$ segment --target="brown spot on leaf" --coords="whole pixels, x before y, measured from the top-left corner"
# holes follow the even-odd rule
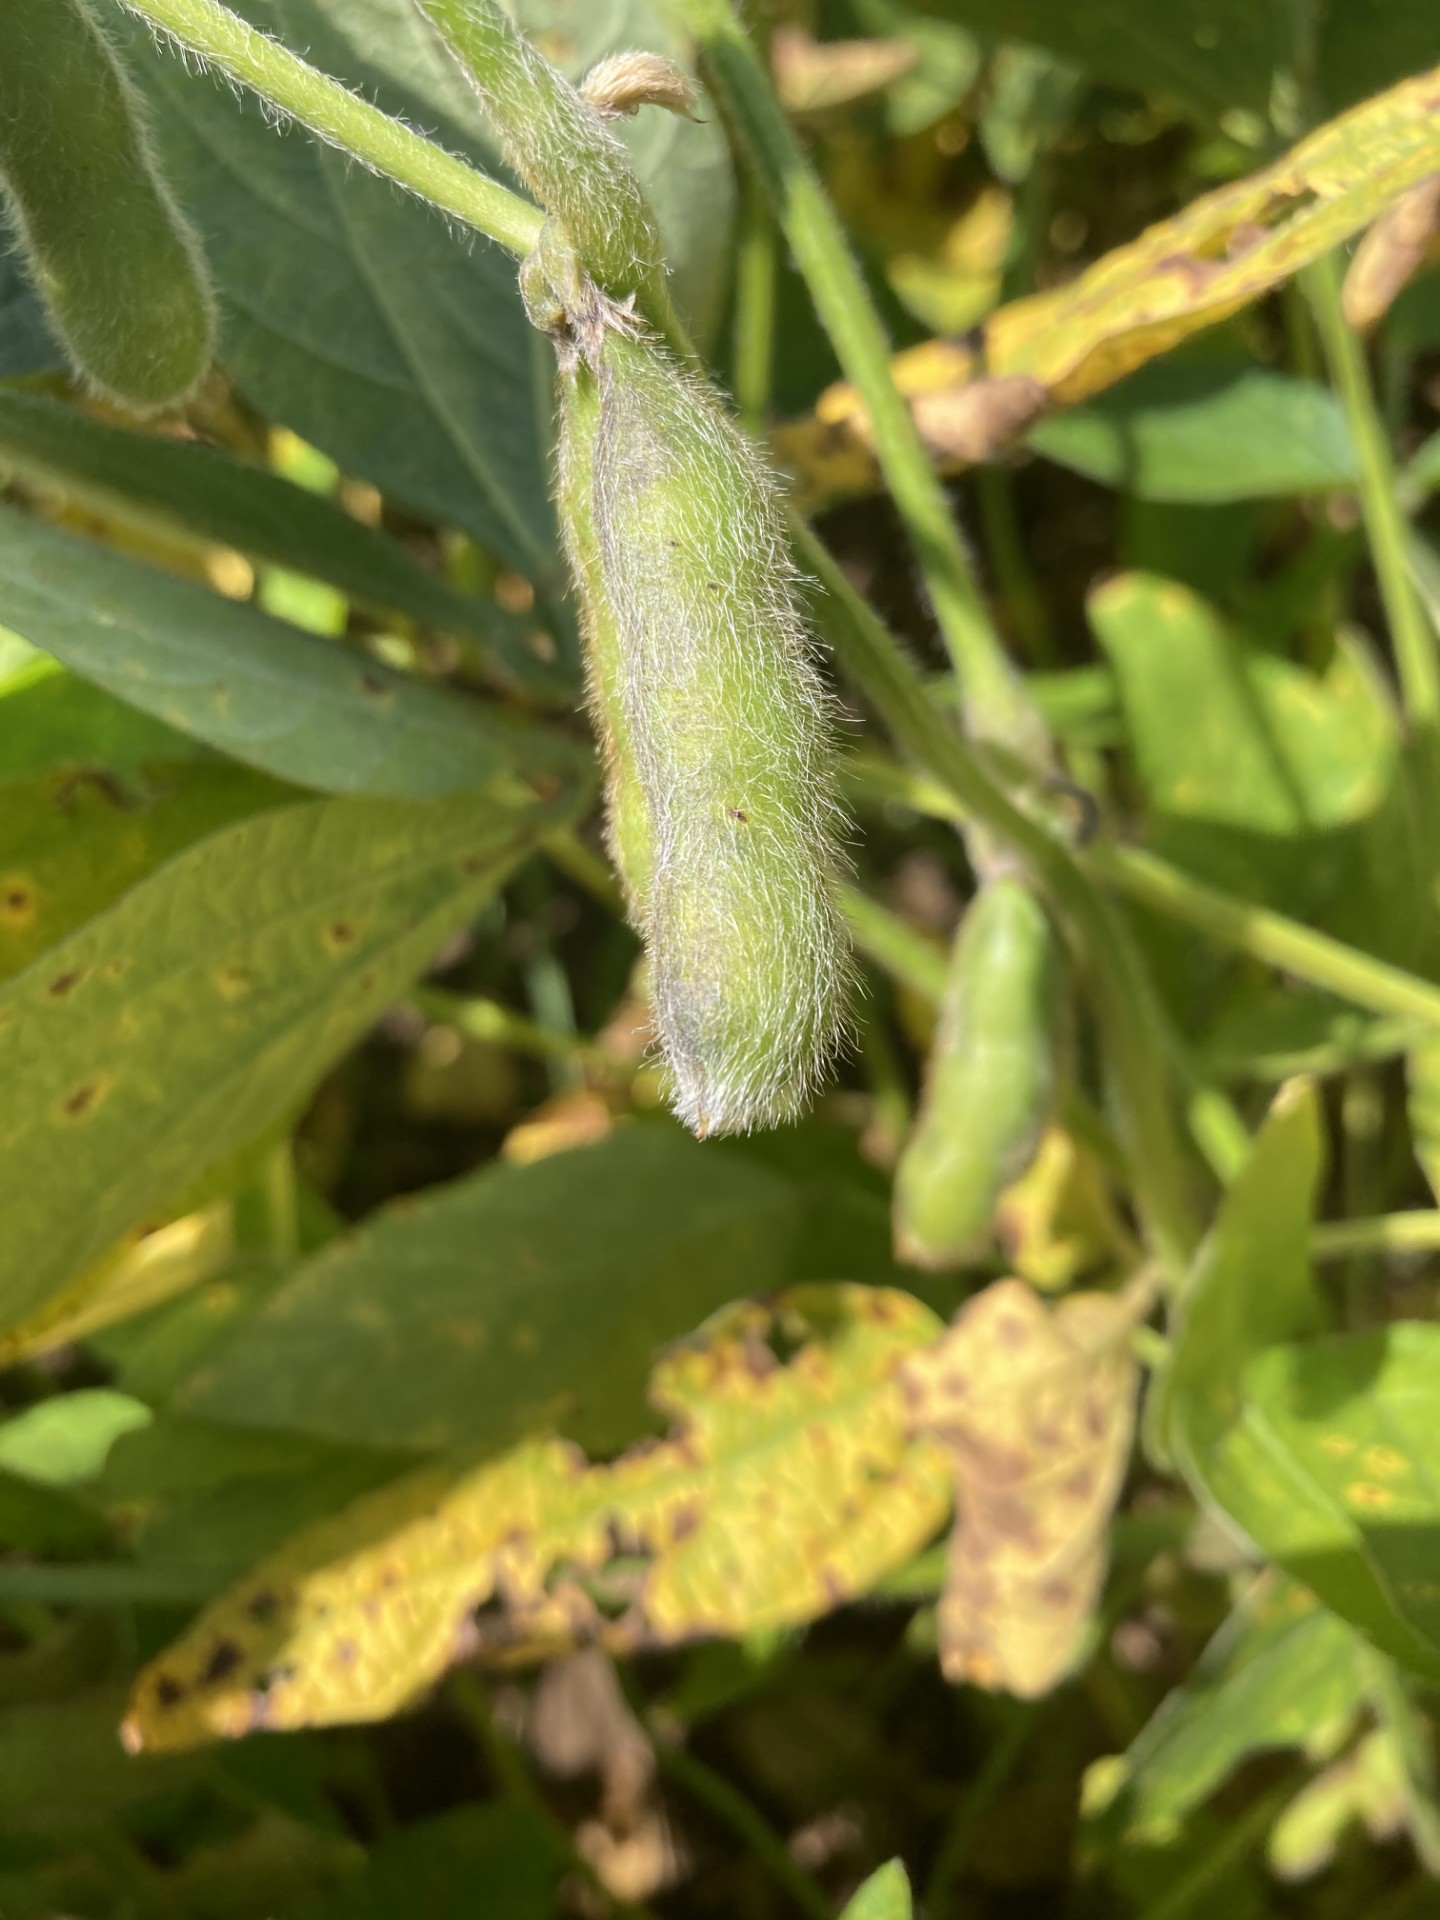
[[[384,678],[373,672],[365,672],[360,675],[359,684],[362,693],[368,698],[378,703],[386,701],[393,697],[393,689]]]
[[[81,967],[67,970],[53,978],[46,989],[51,998],[61,999],[66,997],[87,978],[88,969]]]
[[[324,931],[323,940],[326,947],[331,953],[343,952],[354,946],[359,938],[359,930],[353,922],[345,920],[338,920],[331,923]]]
[[[97,1075],[74,1089],[61,1104],[61,1113],[67,1120],[80,1120],[94,1111],[108,1091],[111,1084],[110,1078],[105,1075]]]
[[[16,929],[28,927],[33,923],[36,913],[36,897],[30,882],[22,877],[10,876],[0,882],[0,926]]]
[[[163,1710],[173,1709],[185,1698],[187,1689],[174,1676],[167,1673],[161,1673],[156,1678],[154,1684],[154,1695],[157,1707]]]
[[[217,1685],[243,1665],[244,1656],[240,1647],[230,1640],[221,1640],[215,1646],[201,1674],[201,1684],[208,1686]]]
[[[246,1611],[252,1619],[263,1624],[273,1619],[278,1612],[280,1603],[277,1595],[269,1589],[261,1589],[251,1596],[246,1605]]]

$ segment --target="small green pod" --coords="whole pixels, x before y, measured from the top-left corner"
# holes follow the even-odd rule
[[[0,7],[0,172],[13,226],[54,326],[77,371],[94,389],[138,413],[178,404],[193,389],[210,364],[214,339],[214,308],[199,244],[171,198],[150,154],[132,88],[83,0],[4,0]]]
[[[530,43],[498,0],[417,0],[474,87],[502,137],[509,162],[543,207],[563,220],[587,272],[601,289],[620,300],[648,282],[664,285],[660,234],[624,145],[594,106]]]
[[[583,361],[561,373],[556,498],[560,527],[580,606],[590,710],[605,769],[607,844],[624,890],[632,924],[643,929],[646,897],[653,865],[653,832],[624,704],[623,664],[619,633],[604,581],[593,512],[592,483],[600,419],[599,387],[593,371]]]
[[[650,822],[653,861],[641,919],[651,961],[655,1020],[677,1114],[701,1137],[778,1124],[800,1112],[843,1036],[852,975],[848,943],[835,896],[838,824],[830,712],[805,631],[775,480],[708,385],[679,367],[655,341],[620,326],[605,332],[598,365],[599,410],[592,497],[604,592],[617,626],[624,715]]]
[[[1009,875],[989,881],[969,908],[954,940],[938,1029],[930,1056],[920,1113],[896,1169],[893,1211],[897,1257],[917,1266],[936,1268],[959,1264],[984,1247],[998,1196],[1031,1162],[1048,1118],[1054,1092],[1054,1047],[1060,972],[1055,936],[1042,906],[1023,882]]]

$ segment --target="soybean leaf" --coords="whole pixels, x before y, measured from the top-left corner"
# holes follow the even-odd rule
[[[463,1807],[434,1819],[417,1822],[381,1839],[370,1851],[364,1870],[350,1877],[340,1891],[301,1911],[296,1920],[392,1920],[405,1911],[425,1916],[425,1920],[476,1920],[478,1894],[485,1920],[552,1920],[558,1883],[569,1864],[569,1855],[547,1822],[526,1807],[507,1804]]]
[[[144,1403],[106,1387],[60,1394],[39,1402],[0,1425],[0,1469],[47,1485],[66,1486],[94,1479],[102,1470],[111,1447],[122,1434],[149,1424],[153,1413]]]
[[[28,481],[45,483],[88,505],[236,549],[253,558],[319,578],[368,608],[401,611],[430,626],[485,638],[501,633],[512,646],[522,624],[492,602],[459,593],[416,561],[399,542],[357,520],[337,502],[212,446],[125,429],[41,396],[0,391],[0,471],[11,470]]]
[[[897,1365],[935,1335],[940,1323],[919,1302],[887,1289],[800,1287],[769,1302],[730,1307],[656,1367],[650,1398],[674,1425],[671,1438],[643,1443],[610,1464],[588,1466],[573,1445],[536,1438],[474,1469],[436,1466],[385,1489],[293,1542],[212,1607],[139,1678],[123,1734],[131,1749],[180,1747],[247,1732],[384,1717],[415,1697],[465,1651],[511,1658],[595,1638],[618,1649],[778,1626],[813,1619],[905,1562],[934,1531],[948,1504],[946,1463],[936,1448],[907,1438]],[[591,1596],[619,1541],[630,1557],[628,1610],[608,1621]]]
[[[1041,424],[1028,437],[1029,448],[1089,476],[1148,500],[1181,503],[1221,502],[1354,486],[1356,474],[1354,453],[1344,415],[1333,393],[1319,385],[1250,366],[1163,362],[1144,368],[1090,403]]]
[[[546,804],[477,796],[434,805],[328,799],[285,807],[211,835],[174,859],[0,990],[0,1188],[7,1194],[7,1230],[0,1256],[0,1313],[10,1322],[22,1319],[204,1171],[253,1139],[306,1092],[544,834],[571,816],[580,794],[573,790]]]
[[[1284,53],[1279,12],[1241,0],[1183,0],[1159,10],[1143,0],[1090,0],[1080,7],[1067,0],[937,0],[925,0],[930,7],[992,36],[1030,41],[1047,48],[1099,78],[1120,86],[1171,96],[1201,118],[1212,122],[1247,109],[1261,128],[1267,110],[1271,72]]]
[[[90,778],[64,772],[8,787],[0,813],[0,980],[8,979],[189,844],[222,827],[293,798],[293,791],[241,768],[216,763],[156,767],[137,792],[122,788],[103,770]]]
[[[1252,1357],[1235,1386],[1227,1424],[1210,1438],[1205,1469],[1210,1493],[1268,1556],[1287,1569],[1384,1652],[1433,1680],[1440,1676],[1440,1475],[1433,1410],[1440,1327],[1398,1321],[1373,1333],[1331,1337],[1306,1345],[1275,1346]]]
[[[0,1544],[9,1552],[64,1557],[92,1552],[104,1552],[109,1540],[109,1530],[102,1514],[80,1499],[62,1490],[0,1469]]]
[[[1155,1431],[1202,1493],[1213,1498],[1210,1475],[1216,1448],[1239,1410],[1239,1372],[1249,1355],[1314,1326],[1319,1312],[1308,1249],[1311,1220],[1322,1167],[1322,1139],[1317,1097],[1308,1082],[1294,1080],[1281,1089],[1196,1258],[1178,1304],[1169,1365],[1155,1386],[1152,1409]]]
[[[479,787],[502,775],[575,767],[578,751],[571,742],[483,703],[419,681],[241,604],[11,510],[0,509],[0,620],[126,701],[262,770],[321,790],[429,798]]]
[[[1106,1529],[1129,1459],[1139,1381],[1129,1337],[1144,1305],[1140,1297],[1081,1292],[1049,1308],[1024,1281],[997,1280],[967,1303],[940,1342],[906,1362],[904,1376],[911,1428],[944,1446],[954,1470],[957,1514],[939,1613],[940,1654],[945,1677],[1032,1698],[1047,1692],[1076,1664],[1108,1564]]]
[[[1062,405],[1086,398],[1197,331],[1234,313],[1377,218],[1394,199],[1440,166],[1440,68],[1398,85],[1315,131],[1274,164],[1238,182],[1215,190],[1103,258],[1066,287],[1009,304],[993,316],[986,329],[987,364],[992,375],[1029,375]]]
[[[867,1879],[844,1909],[840,1920],[913,1920],[913,1905],[909,1881],[902,1862],[895,1860],[882,1867]]]
[[[103,775],[123,789],[147,766],[213,757],[210,750],[65,670],[56,659],[17,640],[33,653],[36,664],[0,690],[0,786],[7,786],[57,768]]]
[[[1415,951],[1428,916],[1421,874],[1423,856],[1410,831],[1398,734],[1390,701],[1370,660],[1358,643],[1341,642],[1322,675],[1251,647],[1206,602],[1177,583],[1146,574],[1120,574],[1092,593],[1088,610],[1094,630],[1115,671],[1137,768],[1149,804],[1148,838],[1171,859],[1218,885],[1321,924],[1341,936],[1397,958]]]
[[[404,1447],[497,1446],[557,1422],[591,1450],[612,1451],[643,1426],[644,1387],[653,1353],[737,1295],[772,1291],[791,1277],[802,1208],[787,1183],[736,1157],[716,1155],[672,1130],[645,1127],[525,1166],[502,1165],[382,1213],[308,1263],[179,1392],[180,1403],[200,1416]]]
[[[1289,1580],[1266,1578],[1261,1592],[1234,1613],[1209,1646],[1188,1682],[1168,1697],[1128,1750],[1125,1791],[1119,1808],[1127,1841],[1165,1845],[1242,1762],[1258,1753],[1295,1747],[1313,1762],[1327,1760],[1347,1738],[1368,1700],[1369,1654],[1356,1633]]]
[[[177,194],[201,231],[222,307],[221,360],[252,404],[402,502],[467,531],[549,591],[559,579],[547,480],[549,375],[540,340],[524,320],[511,263],[495,246],[455,234],[436,213],[299,132],[277,133],[253,100],[238,100],[213,79],[198,78],[137,28],[125,34],[126,52],[150,102],[154,134]],[[368,83],[382,106],[404,110],[405,101],[374,81],[313,0],[246,0],[245,16],[345,81]],[[371,0],[372,18],[402,39],[414,29],[402,0]],[[447,124],[441,132],[464,149],[464,132]]]
[[[124,1697],[107,1690],[86,1693],[65,1701],[18,1705],[0,1713],[0,1822],[10,1835],[73,1828],[78,1813],[85,1824],[96,1823],[153,1795],[196,1781],[195,1763],[172,1756],[148,1757],[145,1765],[134,1766],[115,1740],[115,1728]]]

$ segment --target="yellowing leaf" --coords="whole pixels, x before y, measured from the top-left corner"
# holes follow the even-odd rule
[[[1363,331],[1377,324],[1412,278],[1440,259],[1440,172],[1433,173],[1409,189],[1380,216],[1358,245],[1346,275],[1343,292],[1344,315],[1352,326]]]
[[[1044,1292],[1059,1292],[1104,1265],[1131,1267],[1138,1261],[1138,1248],[1115,1208],[1099,1158],[1072,1135],[1057,1126],[1046,1133],[1030,1168],[1000,1196],[996,1214],[996,1228],[1013,1273]]]
[[[468,1471],[433,1467],[375,1494],[298,1538],[200,1616],[183,1638],[140,1676],[123,1733],[130,1749],[171,1749],[250,1732],[381,1718],[402,1708],[461,1656],[517,1659],[596,1639],[618,1650],[710,1633],[734,1635],[808,1620],[853,1597],[918,1550],[942,1521],[948,1504],[947,1465],[940,1449],[907,1433],[898,1365],[940,1331],[930,1309],[901,1292],[842,1285],[798,1287],[770,1303],[728,1307],[654,1370],[651,1400],[672,1422],[671,1438],[639,1445],[609,1465],[589,1466],[575,1447],[540,1437]]]
[[[1425,218],[1422,185],[1440,169],[1440,69],[1433,69],[1374,97],[1314,132],[1273,165],[1205,196],[1100,259],[1067,286],[1005,305],[986,323],[983,361],[961,344],[932,340],[898,355],[892,365],[897,384],[912,406],[922,435],[942,465],[969,465],[1026,429],[1046,405],[1069,405],[1095,394],[1202,329],[1229,317],[1341,243],[1406,205],[1411,226]],[[780,460],[799,476],[805,507],[878,485],[863,406],[853,388],[841,382],[823,393],[812,417],[778,429],[774,440]],[[1376,250],[1394,252],[1383,224]]]
[[[941,1441],[954,1463],[958,1514],[939,1611],[940,1658],[946,1678],[1037,1698],[1064,1677],[1076,1660],[1106,1567],[1105,1528],[1128,1461],[1139,1378],[1128,1338],[1146,1303],[1143,1290],[1070,1295],[1051,1311],[1023,1281],[998,1280],[968,1302],[939,1344],[906,1362],[903,1372],[913,1430]]]

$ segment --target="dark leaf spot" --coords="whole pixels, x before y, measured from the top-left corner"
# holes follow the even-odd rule
[[[168,1710],[176,1706],[185,1696],[186,1688],[171,1675],[162,1674],[156,1679],[154,1692],[156,1703],[159,1708]]]
[[[50,983],[47,990],[50,996],[58,999],[66,997],[70,993],[85,979],[88,970],[82,967],[68,970],[56,976]]]
[[[102,1076],[97,1076],[74,1090],[62,1103],[62,1111],[66,1118],[79,1120],[96,1108],[108,1087],[108,1081]]]
[[[246,1610],[252,1618],[258,1622],[266,1622],[274,1618],[279,1608],[279,1598],[271,1591],[262,1588],[248,1601]]]
[[[243,1664],[243,1655],[241,1650],[233,1641],[221,1640],[214,1649],[202,1673],[202,1683],[211,1686],[218,1684]]]

